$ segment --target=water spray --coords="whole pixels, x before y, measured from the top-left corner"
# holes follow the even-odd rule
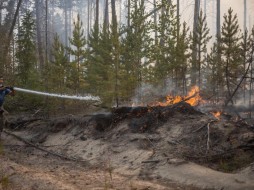
[[[100,98],[97,96],[93,96],[89,95],[85,96],[76,96],[64,95],[52,93],[43,92],[31,90],[15,87],[14,86],[14,90],[27,93],[39,95],[54,97],[62,98],[67,99],[78,100],[95,101],[100,101]]]

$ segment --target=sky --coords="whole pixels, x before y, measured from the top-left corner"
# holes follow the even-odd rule
[[[231,7],[233,10],[238,16],[240,28],[243,29],[244,21],[243,23],[244,17],[244,0],[221,0],[221,23],[223,23],[223,16],[228,10]],[[182,19],[186,21],[190,27],[191,25],[192,27],[193,18],[194,0],[180,0],[181,5],[180,10],[182,17]],[[216,30],[216,4],[217,0],[206,0],[207,17],[209,26],[212,33],[213,31],[213,34]],[[254,0],[247,0],[247,26],[248,30],[253,27],[254,17]],[[204,11],[204,4],[205,0],[200,0],[201,2],[201,7]],[[176,3],[176,0],[173,0],[174,3]]]

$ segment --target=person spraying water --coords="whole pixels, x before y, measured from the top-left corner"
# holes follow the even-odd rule
[[[0,140],[1,138],[1,133],[3,129],[4,125],[4,113],[6,112],[3,107],[4,100],[6,95],[12,95],[12,97],[15,93],[15,91],[19,91],[21,92],[33,94],[37,95],[41,95],[45,96],[61,98],[68,99],[76,100],[93,101],[100,102],[100,98],[96,96],[87,95],[85,96],[76,96],[64,95],[60,94],[43,92],[26,89],[15,87],[5,87],[4,85],[4,81],[3,77],[0,77]]]
[[[10,95],[14,96],[15,92],[13,87],[5,87],[4,85],[4,81],[3,77],[0,77],[0,140],[1,138],[1,133],[3,129],[4,125],[4,121],[3,123],[4,117],[4,113],[6,112],[3,107],[4,101],[6,95]]]

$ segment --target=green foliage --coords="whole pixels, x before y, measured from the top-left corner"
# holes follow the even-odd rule
[[[221,63],[219,59],[218,44],[216,43],[214,43],[212,48],[211,48],[210,52],[207,56],[207,69],[206,73],[207,85],[209,88],[205,89],[207,91],[212,94],[217,94],[223,85],[222,82],[223,82],[222,73],[222,67]]]
[[[179,31],[179,35],[177,38],[177,42],[175,50],[174,72],[175,78],[176,90],[181,90],[183,95],[187,93],[187,81],[186,77],[188,70],[188,60],[190,56],[190,53],[188,52],[189,48],[189,44],[190,40],[188,36],[188,32],[189,28],[187,28],[187,26],[185,22],[184,21],[182,31]]]
[[[19,31],[17,40],[17,44],[16,57],[18,63],[17,70],[17,76],[18,80],[17,83],[22,86],[25,87],[33,88],[37,86],[38,84],[38,73],[36,69],[36,61],[37,63],[36,54],[36,48],[34,39],[35,35],[35,22],[32,13],[29,11],[27,11],[21,21],[21,26],[19,27]]]
[[[0,31],[0,72],[2,76],[2,74],[6,74],[8,73],[3,73],[3,68],[7,68],[10,67],[11,56],[10,55],[6,55],[6,53],[9,54],[9,53],[6,48],[8,45],[8,39],[7,41],[8,34],[10,30],[14,12],[15,10],[15,1],[13,0],[12,1],[2,0],[1,3],[1,12]]]
[[[153,25],[151,19],[146,17],[146,0],[130,0],[128,20],[128,26],[119,27],[113,7],[115,1],[112,1],[112,21],[110,26],[106,19],[101,27],[96,19],[92,32],[86,40],[81,19],[79,15],[75,21],[71,38],[69,39],[70,47],[64,47],[59,36],[55,36],[53,41],[47,40],[52,46],[51,54],[45,56],[50,60],[41,61],[38,68],[33,13],[29,11],[20,16],[20,25],[15,43],[16,53],[11,66],[4,62],[7,75],[11,78],[13,73],[16,78],[10,80],[18,86],[36,90],[70,94],[79,94],[90,93],[94,95],[98,95],[107,106],[118,105],[121,101],[128,102],[138,92],[138,100],[142,101],[141,87],[143,83],[155,84],[164,88],[168,85],[167,80],[171,81],[176,92],[185,94],[189,84],[189,76],[195,75],[195,84],[199,83],[203,90],[223,94],[227,87],[228,97],[242,75],[250,55],[250,38],[246,33],[241,36],[236,16],[230,8],[228,14],[224,16],[221,38],[216,41],[210,52],[207,52],[207,46],[211,38],[209,29],[206,22],[206,17],[201,11],[197,23],[197,30],[189,36],[189,29],[186,23],[180,24],[180,19],[176,13],[176,6],[167,0],[158,1],[157,7],[162,6],[161,10],[156,12],[159,17]],[[46,98],[20,94],[7,102],[24,103],[32,102],[29,106],[19,106],[20,109],[32,108],[41,104]],[[0,54],[2,50],[7,30],[2,27],[10,27],[10,21],[13,6],[9,2],[8,7],[8,15],[2,23],[0,33],[1,42],[0,47]],[[61,3],[68,14],[74,4],[70,3]],[[206,78],[210,88],[205,88],[203,84]],[[51,106],[60,103],[54,99]],[[9,51],[9,59],[13,53]],[[197,55],[190,58],[191,53]],[[59,16],[58,17],[59,22],[63,22]],[[0,55],[0,62],[3,62],[2,57]],[[126,30],[126,33],[118,32]],[[156,39],[152,36],[156,33]]]
[[[66,53],[64,45],[61,43],[58,35],[55,35],[54,40],[52,47],[52,60],[50,65],[49,74],[49,84],[51,88],[52,88],[59,93],[61,93],[65,92],[66,86],[66,77],[70,67],[68,63],[68,59]]]
[[[160,40],[159,44],[155,44],[152,46],[153,52],[152,50],[151,58],[156,62],[155,65],[155,80],[158,82],[164,81],[166,79],[170,77],[168,76],[173,76],[174,70],[176,66],[175,61],[176,55],[176,51],[175,51],[177,44],[177,23],[178,25],[176,14],[176,7],[167,1],[165,0],[164,0],[161,2],[163,7],[161,15],[157,26],[154,26],[154,31],[155,29],[158,33],[158,37]]]
[[[88,82],[87,90],[91,93],[100,96],[105,104],[111,105],[113,101],[115,88],[114,87],[114,69],[112,51],[113,47],[111,35],[110,31],[104,26],[103,29],[100,33],[97,33],[96,25],[89,39],[88,45],[89,47],[87,55],[86,67],[87,65],[86,74],[86,79]]]
[[[9,178],[6,176],[1,177],[0,175],[1,179],[0,177],[0,184],[1,186],[0,187],[4,188],[2,189],[7,189],[9,187],[10,183]]]
[[[85,69],[84,67],[84,63],[82,60],[86,53],[85,47],[86,43],[86,40],[84,34],[84,30],[82,27],[82,22],[79,15],[77,17],[77,21],[74,21],[74,27],[72,37],[69,41],[72,46],[72,48],[68,48],[69,53],[75,58],[75,61],[71,62],[70,65],[70,71],[67,76],[67,81],[69,81],[69,87],[75,91],[77,93],[81,92],[81,89],[83,89],[85,85],[84,74]]]
[[[3,152],[3,146],[0,140],[0,156]]]
[[[233,155],[231,158],[227,159],[221,159],[218,166],[219,167],[218,169],[224,172],[230,172],[230,173],[237,170],[241,169],[247,166],[252,163],[253,159],[251,155],[250,154],[246,152],[240,151],[237,155]]]
[[[136,88],[141,85],[141,81],[145,80],[145,68],[148,66],[149,62],[148,56],[150,51],[152,40],[150,36],[151,24],[150,22],[145,20],[141,20],[145,15],[145,9],[144,0],[135,1],[133,0],[131,2],[131,12],[130,17],[131,23],[130,23],[132,27],[127,30],[126,36],[123,37],[121,41],[122,45],[121,52],[121,58],[122,80],[120,89],[122,98],[127,100],[134,96]]]
[[[195,74],[198,73],[198,84],[200,88],[202,87],[202,83],[201,78],[204,78],[204,76],[201,76],[201,73],[205,74],[206,69],[204,68],[207,66],[205,61],[207,50],[207,45],[212,37],[209,34],[210,31],[207,25],[206,19],[206,15],[203,15],[203,12],[201,11],[198,18],[197,24],[197,28],[196,32],[192,34],[191,39],[192,42],[191,49],[197,56],[193,56],[191,61],[192,65],[195,65],[194,69],[195,68],[197,68],[197,71],[195,71],[191,74],[197,75]]]
[[[222,38],[221,36],[222,50],[223,66],[225,71],[224,75],[226,86],[228,92],[228,96],[231,96],[231,92],[237,82],[237,78],[243,74],[241,66],[242,61],[240,45],[240,31],[238,22],[237,15],[233,15],[233,10],[230,8],[227,15],[225,13],[224,17],[224,20],[222,28]]]

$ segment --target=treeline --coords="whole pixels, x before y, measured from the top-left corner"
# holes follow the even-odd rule
[[[44,90],[57,93],[78,94],[92,94],[100,97],[105,105],[117,106],[130,101],[135,95],[140,104],[144,98],[143,86],[146,84],[163,89],[168,89],[169,84],[174,93],[185,95],[189,88],[195,85],[199,86],[202,93],[217,100],[223,100],[225,104],[234,103],[237,98],[241,98],[246,102],[251,103],[252,83],[252,68],[254,45],[254,31],[240,31],[237,15],[230,8],[224,16],[220,36],[215,36],[216,39],[211,49],[207,47],[212,39],[204,13],[200,10],[192,31],[186,23],[181,23],[176,6],[167,0],[162,0],[155,5],[153,13],[147,14],[145,0],[128,0],[127,9],[128,13],[126,25],[121,26],[117,18],[115,0],[110,0],[111,10],[111,15],[109,15],[109,1],[105,1],[105,11],[103,22],[99,23],[99,1],[97,0],[93,27],[87,37],[79,13],[73,23],[73,29],[67,44],[57,33],[51,42],[47,38],[45,47],[39,46],[42,33],[38,33],[38,22],[35,12],[31,11],[30,5],[25,8],[19,16],[20,21],[14,36],[8,46],[8,32],[4,30],[12,23],[11,16],[5,16],[4,22],[0,23],[1,41],[1,71],[10,82],[24,88]],[[11,13],[16,9],[8,10],[15,1],[9,1],[5,8]],[[8,52],[3,51],[8,47]]]

